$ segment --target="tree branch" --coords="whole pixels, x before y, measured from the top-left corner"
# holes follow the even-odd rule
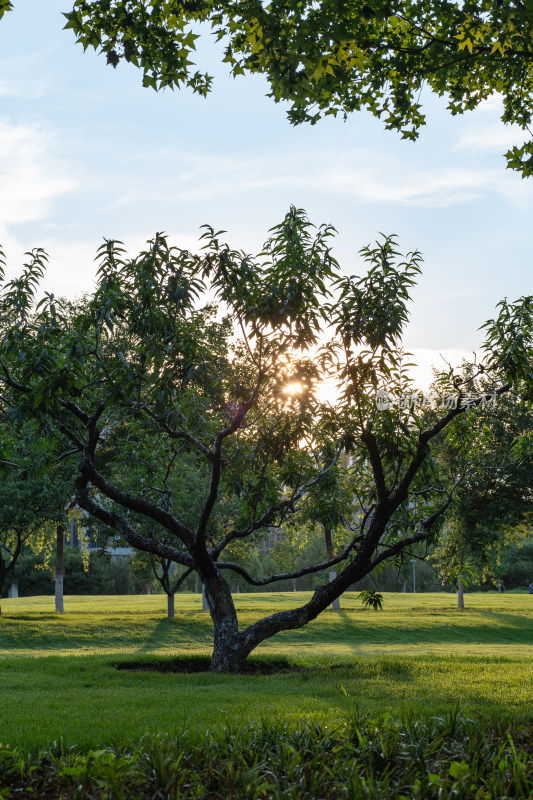
[[[194,568],[194,562],[191,556],[183,551],[147,538],[136,533],[133,528],[126,519],[115,512],[109,511],[96,502],[90,495],[88,487],[89,481],[81,472],[76,481],[76,499],[79,506],[113,529],[120,533],[129,544],[135,548],[176,562],[184,566]]]
[[[171,514],[155,504],[145,499],[141,499],[119,489],[111,484],[99,473],[91,462],[83,461],[80,467],[80,473],[107,497],[123,507],[149,518],[158,523],[188,546],[192,543],[193,535],[191,531]]]
[[[213,458],[213,454],[211,450],[204,445],[197,439],[186,431],[176,431],[169,425],[146,406],[146,405],[141,408],[151,418],[160,425],[164,432],[168,434],[170,438],[183,440],[187,442],[200,452],[211,462]]]
[[[295,578],[325,570],[340,563],[346,559],[354,548],[357,543],[362,540],[363,536],[358,536],[353,539],[348,546],[343,549],[342,553],[331,560],[290,572],[270,576],[266,578],[258,579],[253,578],[243,567],[232,562],[217,562],[218,569],[229,569],[241,575],[250,585],[259,586],[263,586],[272,583]]]
[[[222,458],[222,448],[224,440],[238,430],[248,412],[253,405],[258,395],[263,377],[263,371],[259,369],[255,385],[247,401],[242,404],[231,423],[225,428],[216,434],[212,454],[211,478],[208,495],[202,509],[196,532],[196,547],[204,546],[206,529],[211,514],[218,495],[218,489],[220,481]]]
[[[269,507],[259,519],[251,523],[247,528],[240,530],[234,530],[227,534],[219,543],[208,551],[215,561],[219,555],[230,542],[238,538],[246,538],[256,531],[269,526],[274,515],[285,510],[291,513],[295,513],[297,509],[296,505],[302,498],[307,491],[324,477],[336,462],[340,452],[340,447],[329,465],[318,473],[314,478],[306,483],[288,499]]]
[[[66,401],[60,399],[60,405],[64,408],[72,413],[86,425],[88,424],[90,419],[88,414],[80,408],[77,404],[72,401]]]
[[[384,551],[371,562],[371,569],[373,569],[385,560],[401,552],[407,547],[423,540],[437,519],[444,513],[451,503],[455,490],[464,477],[464,469],[461,475],[450,490],[447,497],[446,502],[424,520],[421,521],[418,526],[418,533],[412,537],[403,540],[390,547]]]
[[[0,376],[0,381],[14,389],[21,392],[29,392],[31,388],[19,383],[12,378],[8,369],[3,359],[0,359],[0,366],[4,373],[5,377]]]
[[[420,434],[417,449],[402,478],[399,483],[397,488],[391,496],[390,500],[392,511],[395,511],[401,503],[407,499],[409,488],[417,472],[427,455],[429,442],[443,430],[454,418],[468,410],[479,405],[485,401],[485,395],[481,395],[466,406],[460,406],[462,394],[459,394],[458,403],[456,408],[452,409],[443,417],[439,420],[430,428]],[[501,395],[510,390],[511,384],[505,384],[489,394]]]
[[[175,594],[179,589],[182,585],[188,576],[193,572],[193,567],[189,567],[183,575],[178,578],[172,589],[171,594]]]
[[[386,485],[383,466],[376,439],[372,432],[369,428],[361,434],[361,440],[366,447],[368,452],[376,487],[377,494],[379,502],[387,502],[389,496]]]

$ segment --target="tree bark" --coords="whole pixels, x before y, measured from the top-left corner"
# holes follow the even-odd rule
[[[240,674],[244,667],[248,655],[250,651],[244,648],[236,629],[231,625],[231,621],[228,619],[225,624],[215,626],[214,647],[210,667],[211,672],[236,674]]]
[[[175,601],[174,603],[175,598],[174,594],[167,594],[167,614],[168,618],[174,618],[175,614]]]
[[[55,576],[55,609],[56,613],[64,613],[64,597],[63,593],[64,567],[64,527],[61,525],[56,525],[56,553]]]
[[[460,577],[458,583],[457,602],[457,606],[459,610],[464,610],[465,606],[464,601],[464,585]]]
[[[4,587],[5,577],[7,573],[4,562],[1,550],[0,551],[0,601],[4,596]],[[0,616],[2,612],[1,609],[1,602],[0,605]]]
[[[458,582],[458,591],[457,595],[458,599],[457,606],[459,610],[464,610],[465,606],[464,601],[464,584],[462,580],[462,575],[459,575]],[[459,565],[462,572],[464,565],[464,550],[460,554],[460,563]]]
[[[212,617],[214,630],[214,646],[210,668],[214,672],[237,674],[241,672],[247,657],[252,648],[247,648],[243,636],[239,633],[237,616],[229,586],[220,573],[216,572],[203,581],[204,590],[203,596]]]
[[[9,589],[13,582],[15,567],[18,558],[21,552],[24,539],[22,530],[16,530],[17,540],[15,547],[13,551],[6,551],[10,557],[6,562],[0,548],[0,598],[4,598],[8,596]],[[2,614],[0,605],[0,616]]]
[[[329,561],[333,559],[333,549],[332,534],[331,529],[324,528],[325,541],[326,547],[327,560]],[[331,607],[333,611],[340,611],[340,600],[338,597],[333,600]],[[335,580],[336,576],[336,570],[329,570],[329,579],[330,583]]]

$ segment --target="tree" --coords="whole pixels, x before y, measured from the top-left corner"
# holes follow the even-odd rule
[[[26,542],[52,553],[54,540],[56,552],[56,611],[63,614],[63,543],[66,518],[66,507],[72,493],[72,472],[69,466],[62,462],[57,449],[57,438],[47,429],[46,422],[37,415],[28,420],[23,419],[17,406],[10,403],[9,398],[2,396],[0,400],[2,415],[0,425],[1,445],[0,473],[3,498],[0,507],[0,598],[7,590],[7,582],[12,580],[17,560]],[[36,285],[36,276],[29,268],[19,281],[13,281],[11,285],[10,301],[0,309],[0,332],[3,337],[13,328],[16,336],[27,327],[29,312],[28,295]],[[33,263],[38,272],[44,268],[44,255],[42,251],[36,251]],[[4,274],[4,254],[0,249],[0,276]],[[23,353],[19,353],[16,358],[24,359]]]
[[[0,479],[0,598],[5,597],[12,583],[18,559],[25,545],[32,545],[35,549],[52,548],[57,530],[62,535],[66,518],[65,508],[68,488],[72,486],[72,472],[67,475],[61,465],[57,465],[50,457],[45,438],[37,436],[36,426],[32,424],[17,425],[8,419],[7,412],[0,427],[1,437]]]
[[[363,109],[384,120],[386,128],[399,130],[404,138],[415,139],[425,120],[420,103],[421,90],[426,86],[438,96],[447,98],[451,114],[460,114],[477,107],[486,98],[497,93],[503,100],[502,122],[518,124],[526,134],[527,141],[506,153],[507,165],[527,176],[533,174],[533,146],[529,127],[533,110],[533,78],[530,67],[533,56],[533,7],[530,0],[464,0],[352,0],[343,3],[330,0],[275,0],[267,4],[258,0],[196,0],[192,2],[147,2],[143,0],[75,0],[65,27],[71,29],[84,48],[100,49],[114,68],[122,59],[143,70],[143,85],[158,89],[185,85],[204,96],[211,90],[212,78],[196,69],[192,59],[199,21],[209,25],[217,37],[225,42],[225,59],[235,76],[249,72],[265,74],[275,101],[290,101],[289,120],[296,124],[306,121],[314,123],[324,114],[346,114]],[[13,5],[7,0],[0,0],[0,17]]]
[[[172,456],[168,461],[167,471],[163,479],[163,488],[159,489],[152,487],[152,491],[159,491],[159,505],[168,511],[172,502],[178,510],[181,521],[189,528],[193,528],[196,520],[201,512],[202,507],[204,483],[200,468],[175,450]],[[192,572],[192,568],[181,570],[177,569],[178,565],[169,558],[159,558],[150,552],[149,559],[152,575],[160,584],[167,596],[167,618],[173,618],[175,614],[175,604],[174,597]],[[149,535],[154,536],[156,532],[153,521],[149,526]],[[207,326],[207,317],[202,323],[199,319],[199,325]],[[142,483],[144,479],[140,474],[139,479]],[[207,307],[207,315],[212,310]],[[153,461],[154,453],[150,453]],[[175,479],[179,474],[179,480]]]
[[[22,416],[44,418],[77,462],[76,496],[79,506],[120,534],[132,546],[196,571],[203,584],[214,628],[213,671],[240,672],[248,655],[263,641],[281,631],[301,627],[318,616],[352,584],[416,544],[435,541],[459,480],[430,460],[431,444],[443,431],[481,404],[482,398],[465,404],[464,392],[450,381],[453,402],[426,428],[419,412],[402,402],[409,389],[402,358],[401,337],[408,315],[409,293],[420,271],[420,255],[414,252],[403,258],[389,237],[362,251],[365,277],[343,275],[330,252],[331,226],[313,227],[304,212],[293,208],[274,229],[257,259],[222,244],[220,232],[206,228],[202,256],[171,247],[160,233],[131,261],[117,242],[108,241],[101,247],[97,289],[89,300],[68,313],[50,293],[35,305],[36,283],[43,275],[41,251],[35,251],[19,279],[6,283],[1,298],[0,311],[23,307],[25,316],[8,327],[0,344],[0,377],[5,393]],[[351,453],[350,480],[355,503],[349,541],[333,559],[258,579],[225,555],[233,543],[254,539],[270,527],[280,527],[311,503],[312,493],[335,467],[342,452]],[[531,398],[532,297],[513,304],[504,303],[487,328],[488,353],[484,369],[505,371],[505,381],[494,390],[497,398],[514,386]],[[316,587],[310,600],[299,607],[271,614],[241,630],[226,575],[234,573],[253,586],[263,586],[335,568],[340,571],[334,579]],[[165,476],[172,471],[177,449],[204,477],[203,499],[193,527],[184,523]],[[326,374],[337,376],[340,398],[333,404],[318,401],[317,390]],[[207,293],[228,313],[222,322],[197,308]],[[170,493],[166,506],[159,502],[162,491]],[[145,482],[140,484],[137,472],[145,469]]]
[[[464,608],[463,588],[466,571],[480,579],[494,578],[504,546],[515,538],[533,510],[533,466],[530,452],[518,453],[513,446],[514,442],[522,441],[532,432],[531,415],[528,406],[511,392],[499,398],[497,403],[488,402],[470,419],[465,418],[443,437],[436,456],[437,460],[446,460],[456,472],[466,470],[465,478],[457,489],[446,527],[446,534],[436,554],[437,560],[445,574],[458,579],[458,607]],[[462,370],[454,377],[456,383],[460,382],[470,396],[489,395],[495,386],[482,375],[477,374],[471,365],[464,365]]]
[[[67,595],[130,595],[136,593],[129,560],[124,558],[114,560],[92,554],[88,565],[83,553],[78,547],[66,544],[64,550],[64,587]],[[50,566],[47,562],[47,554],[25,546],[17,562],[14,576],[18,586],[20,596],[51,595],[56,591],[52,579]]]
[[[502,555],[501,563],[496,568],[496,577],[504,582],[506,589],[521,588],[526,590],[533,579],[533,541],[531,528],[525,528],[519,532],[516,540],[506,548]]]
[[[352,519],[353,507],[353,498],[346,472],[336,463],[320,483],[310,488],[308,502],[307,514],[310,521],[321,526],[323,531],[327,558],[328,562],[334,560],[334,533],[339,530],[343,536],[343,544]],[[332,604],[332,610],[340,611],[340,598],[335,598]],[[330,569],[329,576],[331,581],[336,578],[336,569]]]

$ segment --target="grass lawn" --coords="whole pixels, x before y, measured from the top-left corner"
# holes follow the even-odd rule
[[[0,621],[0,742],[34,751],[60,739],[83,747],[102,746],[151,732],[202,736],[204,731],[250,720],[299,719],[334,727],[358,710],[398,717],[442,715],[458,707],[466,714],[524,721],[533,718],[533,597],[526,595],[473,594],[466,597],[467,611],[457,612],[455,596],[444,594],[386,594],[382,613],[363,609],[355,594],[345,595],[341,613],[328,612],[302,630],[284,633],[263,644],[252,657],[261,660],[284,658],[300,671],[266,675],[231,676],[117,671],[116,661],[148,661],[211,653],[211,623],[197,595],[177,595],[175,620],[167,620],[165,596],[113,597],[66,597],[64,616],[53,613],[53,597],[3,600]],[[236,599],[242,626],[273,610],[289,607],[305,599],[305,593],[239,594]]]

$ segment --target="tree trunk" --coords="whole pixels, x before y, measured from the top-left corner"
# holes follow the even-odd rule
[[[462,575],[459,575],[458,582],[458,594],[457,592],[458,600],[457,605],[458,609],[463,610],[465,609],[464,600],[464,584],[462,580]],[[460,559],[459,566],[462,573],[464,566],[465,557],[464,555],[464,551],[461,551],[460,555]]]
[[[4,586],[6,571],[4,562],[2,554],[0,549],[0,601],[4,596]],[[1,614],[1,604],[0,602],[0,616]]]
[[[64,561],[64,527],[61,525],[56,525],[56,553],[55,576],[55,609],[56,613],[64,613],[63,579]]]
[[[215,627],[214,642],[214,648],[211,661],[210,670],[213,672],[237,674],[241,673],[246,661],[249,651],[245,649],[236,629],[231,624],[227,625],[223,624]]]
[[[71,516],[70,521],[70,542],[69,542],[72,547],[77,547],[77,524],[75,516]]]
[[[243,636],[239,633],[237,617],[229,585],[218,571],[208,577],[202,574],[203,584],[203,598],[212,618],[214,631],[214,647],[211,661],[210,670],[214,672],[237,674],[241,672],[247,657],[253,647],[247,647]]]
[[[325,542],[326,546],[327,560],[329,561],[333,559],[333,550],[332,533],[330,529],[324,528]],[[340,611],[340,598],[335,598],[332,603],[331,607],[333,611]],[[329,576],[330,584],[336,577],[336,570],[329,570]]]
[[[5,561],[0,548],[0,598],[8,597],[9,589],[13,584],[15,566],[18,558],[21,552],[23,541],[22,531],[16,530],[17,542],[14,551],[10,553],[11,557],[9,561]],[[1,605],[0,607],[0,616],[1,614]]]
[[[464,610],[465,606],[464,601],[464,585],[460,577],[458,583],[457,602],[457,606],[459,610]]]
[[[175,614],[175,598],[174,594],[169,593],[167,596],[167,618],[174,618]]]

